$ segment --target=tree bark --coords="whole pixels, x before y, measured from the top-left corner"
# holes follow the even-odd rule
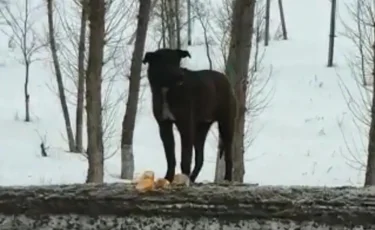
[[[31,57],[33,53],[32,49],[29,45],[28,47],[29,35],[29,20],[28,20],[30,16],[29,4],[28,0],[25,0],[25,5],[23,22],[22,29],[20,25],[17,23],[11,24],[10,20],[8,23],[10,27],[11,26],[20,27],[20,44],[21,43],[20,47],[22,51],[25,70],[24,93],[25,103],[25,122],[29,122],[31,121],[30,114],[30,96],[28,88],[29,84],[30,69],[31,63]],[[11,13],[11,19],[15,19]]]
[[[70,152],[75,152],[75,142],[72,129],[66,98],[64,88],[63,79],[57,54],[57,50],[54,31],[53,12],[53,7],[52,0],[47,0],[48,27],[49,36],[49,40],[52,57],[54,66],[58,89],[59,93],[60,103],[62,108],[65,124]]]
[[[251,49],[253,32],[253,27],[255,11],[255,0],[250,1],[236,0],[233,6],[230,47],[226,67],[226,75],[230,78],[235,94],[238,106],[233,145],[233,181],[243,182],[245,172],[244,165],[244,139],[246,108],[246,98],[248,83],[249,66]]]
[[[89,19],[90,23],[89,52],[88,65],[86,77],[86,100],[87,124],[88,146],[88,161],[89,165],[86,183],[87,182],[103,183],[104,172],[103,168],[104,160],[102,117],[101,87],[102,77],[103,50],[104,48],[105,24],[104,20],[105,16],[105,4],[104,0],[91,0],[89,4]]]
[[[270,14],[271,0],[266,0],[266,5],[265,20],[264,41],[264,45],[267,46],[268,46],[269,42],[269,30],[270,18]]]
[[[148,27],[149,15],[150,17],[151,0],[141,0],[139,6],[138,23],[136,33],[136,39],[132,59],[130,70],[129,86],[129,90],[127,104],[122,126],[121,155],[121,179],[132,179],[134,172],[133,140],[136,116],[137,112],[139,92],[141,76],[141,71],[143,55]]]
[[[53,186],[11,187],[0,187],[0,229],[47,229],[52,228],[56,230],[69,229],[75,230],[82,229],[112,230],[117,229],[152,229],[156,230],[179,229],[192,229],[196,230],[213,229],[299,229],[303,230],[322,229],[340,230],[349,229],[375,229],[375,198],[373,188],[357,188],[343,187],[339,188],[277,187],[262,187],[243,185],[197,185],[186,188],[173,188],[140,194],[129,184],[116,184],[96,184]]]
[[[80,32],[78,52],[78,78],[77,97],[76,120],[76,139],[75,137],[76,144],[76,148],[77,152],[83,152],[83,122],[84,102],[85,80],[85,53],[86,33],[87,11],[87,0],[83,0],[81,3],[81,19]]]
[[[365,178],[365,186],[375,185],[375,93],[373,93],[372,96],[371,115],[370,113],[371,118],[369,134],[368,152],[368,156],[366,169]],[[372,64],[373,64],[372,68],[373,70],[372,73],[374,78],[375,76],[375,41],[372,48],[373,50]],[[373,80],[373,87],[373,91],[375,88],[375,80]],[[373,27],[373,33],[375,36],[375,27]]]
[[[29,82],[30,64],[30,60],[28,52],[28,45],[27,47],[28,39],[28,30],[29,22],[28,24],[29,12],[29,4],[28,0],[26,0],[25,3],[24,15],[25,17],[23,21],[22,40],[22,48],[23,56],[25,64],[25,76],[24,87],[25,107],[25,122],[30,122],[30,97],[28,89]]]
[[[283,39],[286,40],[288,39],[286,25],[284,12],[283,8],[283,4],[282,0],[278,0],[279,10],[281,23],[282,29]]]
[[[356,16],[357,34],[357,38],[355,38],[358,42],[358,49],[360,60],[360,72],[362,79],[362,84],[363,86],[367,86],[367,81],[366,77],[367,73],[366,72],[366,60],[365,62],[366,57],[364,49],[364,43],[363,36],[364,38],[363,31],[363,21],[364,16],[363,11],[363,4],[361,0],[357,0],[356,11]]]
[[[191,20],[191,0],[187,0],[187,12],[188,22],[187,20],[188,25],[187,25],[188,27],[187,32],[188,40],[188,44],[189,46],[192,45],[192,37]]]
[[[25,59],[25,77],[24,88],[25,106],[25,122],[29,122],[31,121],[30,116],[30,95],[28,90],[29,80],[30,64],[27,60],[27,56]]]
[[[177,32],[176,27],[175,16],[174,8],[175,10],[174,3],[172,3],[176,0],[166,0],[166,8],[164,12],[166,13],[166,25],[168,33],[169,45],[169,47],[167,48],[177,49],[177,39],[176,34]]]
[[[214,182],[216,183],[220,183],[224,181],[225,171],[226,170],[225,165],[225,159],[224,157],[220,158],[220,148],[221,142],[220,144],[220,139],[218,136],[218,145],[217,149],[218,149],[216,156],[216,164],[215,173]]]
[[[180,26],[181,28],[180,21],[180,4],[179,0],[175,0],[174,5],[175,3],[175,14],[174,12],[176,27],[176,37],[177,49],[181,49],[181,33]]]
[[[161,0],[160,5],[161,16],[162,38],[162,48],[166,48],[166,32],[167,34],[166,26],[167,22],[166,17],[166,0]]]
[[[336,11],[336,0],[331,0],[331,9],[330,28],[329,42],[328,59],[328,67],[333,67],[334,53],[334,41],[335,37]]]
[[[148,20],[152,20],[152,18],[155,14],[153,15],[152,13],[155,11],[153,10],[156,6],[157,8],[158,2],[159,0],[153,0],[151,4],[150,15],[149,17],[151,18]],[[136,30],[131,36],[131,37],[128,42],[127,44],[130,45],[135,41],[136,35]],[[164,0],[161,0],[162,1]]]

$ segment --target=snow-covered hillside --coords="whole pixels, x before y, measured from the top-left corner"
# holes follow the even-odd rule
[[[367,139],[366,128],[359,132],[353,121],[353,117],[348,108],[340,87],[340,78],[356,96],[358,89],[347,64],[347,58],[354,46],[340,33],[345,29],[338,19],[335,55],[335,68],[326,68],[328,45],[330,6],[330,0],[284,0],[284,8],[287,22],[288,40],[275,40],[274,35],[279,24],[278,6],[274,0],[271,12],[271,44],[266,48],[261,70],[258,74],[259,80],[270,79],[262,93],[271,92],[267,108],[250,123],[250,137],[255,139],[246,151],[246,170],[245,181],[262,184],[283,185],[363,185],[364,174],[359,164],[365,162]],[[58,184],[63,183],[80,183],[85,181],[87,166],[86,157],[66,152],[67,147],[63,117],[58,99],[55,81],[50,60],[46,59],[32,64],[30,84],[32,123],[23,123],[24,111],[24,100],[23,93],[24,73],[23,66],[14,58],[18,54],[8,48],[8,38],[1,33],[0,55],[0,185]],[[144,86],[135,132],[135,154],[136,172],[153,169],[159,177],[164,176],[166,165],[164,153],[156,125],[151,113],[150,93],[148,88]],[[112,91],[108,94],[113,100],[122,99],[108,120],[113,121],[111,137],[106,143],[108,150],[107,156],[117,153],[105,161],[105,182],[119,181],[120,167],[120,155],[118,151],[122,118],[124,112],[125,98],[123,94],[126,90],[127,84],[124,76],[116,77]],[[197,181],[214,179],[216,139],[211,133],[205,148],[205,163]],[[209,68],[204,46],[196,43],[188,49],[193,57],[184,61],[185,66],[192,69]],[[352,20],[345,12],[345,1],[339,1],[338,12],[342,20]],[[41,140],[47,145],[48,157],[41,157],[40,148]],[[196,31],[192,33],[194,40],[204,40],[196,22]],[[176,132],[176,157],[180,159],[179,137]],[[155,48],[148,37],[147,51]],[[74,105],[69,110],[74,122]],[[45,16],[36,21],[45,24]],[[131,54],[133,48],[129,47],[127,53]],[[354,157],[361,162],[353,162]],[[262,42],[259,48],[264,49]],[[218,64],[215,68],[220,69]]]

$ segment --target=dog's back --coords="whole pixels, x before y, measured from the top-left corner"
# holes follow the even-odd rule
[[[193,98],[196,114],[197,119],[202,120],[216,120],[219,115],[228,112],[228,110],[235,110],[235,100],[233,90],[230,82],[228,78],[223,74],[217,71],[213,70],[203,70],[193,71],[184,69],[185,73],[185,77],[184,82],[189,85],[189,89],[190,95]]]

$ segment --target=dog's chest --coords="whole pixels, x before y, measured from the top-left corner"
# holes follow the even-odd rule
[[[161,116],[163,120],[168,120],[175,121],[175,117],[172,112],[168,103],[167,97],[168,91],[169,89],[165,87],[166,88],[162,88],[162,112]]]

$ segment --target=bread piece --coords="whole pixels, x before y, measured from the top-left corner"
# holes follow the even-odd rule
[[[170,184],[170,182],[166,179],[162,178],[160,178],[156,180],[155,185],[155,189],[160,189],[167,188]]]
[[[172,183],[172,185],[186,186],[190,186],[190,180],[188,176],[184,174],[176,174],[174,177],[174,179]]]
[[[145,192],[150,191],[154,189],[154,181],[149,178],[148,178],[141,180],[137,183],[135,188],[140,192]]]

